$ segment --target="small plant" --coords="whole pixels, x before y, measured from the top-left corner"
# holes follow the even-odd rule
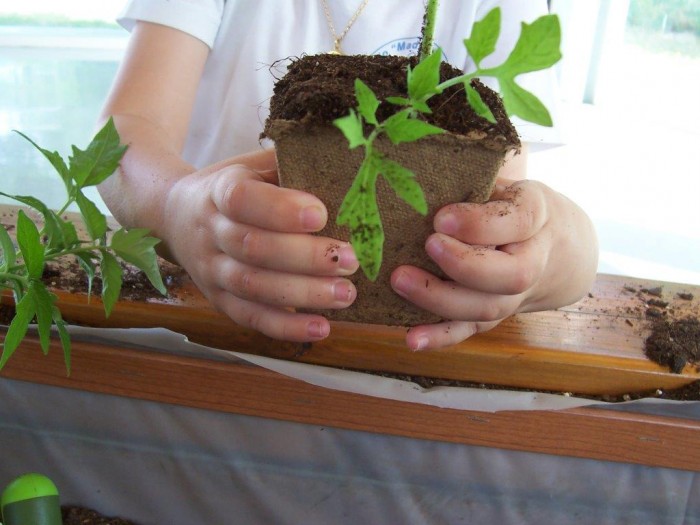
[[[48,352],[52,325],[56,326],[62,345],[67,372],[70,373],[70,338],[60,311],[56,305],[57,296],[48,290],[42,279],[46,263],[68,256],[74,256],[87,275],[90,294],[95,275],[99,272],[102,279],[101,295],[106,316],[110,314],[119,297],[122,284],[121,260],[131,264],[143,271],[156,289],[166,295],[166,290],[160,274],[154,247],[160,240],[147,236],[147,229],[120,229],[108,236],[107,218],[83,192],[84,188],[100,184],[116,170],[127,146],[122,146],[111,118],[96,135],[84,152],[73,145],[68,165],[58,153],[41,148],[24,134],[17,132],[40,151],[52,165],[63,181],[67,192],[67,200],[59,212],[51,210],[36,197],[1,194],[38,211],[44,223],[37,225],[22,209],[18,212],[16,230],[17,248],[5,228],[0,228],[0,288],[12,290],[15,303],[15,313],[6,334],[0,359],[0,369],[5,365],[25,336],[31,322],[36,321],[41,347],[44,353]],[[61,217],[72,203],[76,203],[89,238],[80,239],[74,224]]]
[[[355,80],[356,108],[334,122],[348,140],[350,149],[363,146],[364,156],[356,177],[342,203],[336,220],[337,224],[350,227],[350,239],[365,274],[371,281],[376,279],[381,265],[384,235],[376,197],[376,181],[382,175],[398,196],[422,215],[427,215],[427,206],[423,191],[410,170],[389,159],[376,148],[375,141],[385,134],[393,145],[416,141],[427,136],[444,133],[444,130],[422,119],[431,112],[428,101],[448,88],[461,84],[464,89],[467,101],[479,116],[493,123],[495,118],[472,84],[473,79],[485,76],[495,77],[499,81],[500,92],[507,114],[544,126],[552,126],[552,120],[548,110],[539,99],[516,82],[516,77],[521,74],[549,68],[561,59],[560,47],[561,33],[558,17],[554,15],[542,16],[531,24],[523,23],[518,41],[506,61],[497,67],[481,68],[481,62],[495,51],[501,28],[501,8],[494,8],[480,21],[474,24],[470,37],[464,40],[467,51],[476,65],[476,71],[440,82],[441,50],[432,51],[432,33],[438,0],[430,0],[426,7],[423,41],[419,63],[413,68],[407,68],[407,97],[388,97],[385,102],[403,108],[381,122],[377,119],[377,110],[381,103],[371,89],[359,79]]]

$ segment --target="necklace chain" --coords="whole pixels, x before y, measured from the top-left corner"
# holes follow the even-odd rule
[[[340,44],[341,42],[366,6],[369,0],[364,0],[347,23],[340,35],[336,34],[335,27],[332,18],[327,0],[321,0],[329,30],[333,39],[334,47],[330,52],[332,54],[343,54]]]

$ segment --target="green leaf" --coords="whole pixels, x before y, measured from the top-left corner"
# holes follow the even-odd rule
[[[40,234],[35,224],[27,216],[21,209],[18,213],[16,236],[17,240],[24,263],[27,269],[27,273],[30,278],[40,279],[42,275],[44,267],[44,248],[40,240]]]
[[[60,310],[54,306],[52,310],[53,318],[54,323],[58,331],[64,354],[64,360],[66,367],[67,375],[70,375],[71,361],[71,343],[70,336],[67,330],[65,321],[62,318]]]
[[[115,304],[117,303],[122,286],[122,269],[117,259],[109,253],[103,251],[101,254],[102,258],[100,266],[102,278],[102,296],[106,317],[109,317]]]
[[[527,121],[546,126],[552,126],[551,117],[546,108],[536,96],[518,85],[515,79],[518,75],[548,68],[552,66],[561,59],[560,45],[561,41],[561,30],[558,15],[545,15],[535,20],[532,24],[522,23],[520,35],[514,48],[504,63],[498,66],[483,70],[479,69],[468,77],[489,76],[495,77],[498,81],[504,105],[509,116],[517,116]],[[473,100],[473,95],[467,99],[479,106],[477,101]],[[478,107],[474,107],[477,112],[481,111]]]
[[[24,134],[15,130],[19,135],[32,144],[35,148],[41,152],[44,156],[52,165],[57,172],[61,177],[68,193],[70,193],[72,184],[69,174],[69,170],[61,156],[56,151],[52,152],[37,145],[34,141]]]
[[[396,162],[383,157],[377,160],[379,171],[387,181],[398,196],[422,215],[426,215],[428,210],[427,204],[424,193],[420,185],[416,180],[413,172]]]
[[[82,150],[72,145],[73,154],[69,159],[70,164],[69,173],[79,189],[99,184],[112,174],[117,168],[121,159],[128,147],[120,145],[120,139],[111,117],[100,131],[93,138],[86,150]]]
[[[148,230],[144,229],[134,229],[127,231],[122,228],[116,232],[112,238],[109,248],[113,250],[118,257],[142,270],[147,276],[152,285],[164,295],[168,294],[159,271],[157,256],[154,247],[161,241],[156,238],[147,236]]]
[[[492,123],[496,123],[496,120],[490,108],[483,100],[479,92],[468,82],[464,84],[468,102],[478,115]]]
[[[432,110],[431,109],[426,102],[420,101],[414,101],[411,105],[412,108],[417,111],[426,114],[432,114]]]
[[[32,294],[25,294],[17,304],[15,315],[11,322],[6,334],[3,346],[2,356],[0,356],[0,369],[2,369],[24,338],[28,329],[30,323],[34,316],[34,299]]]
[[[62,232],[63,240],[63,246],[68,249],[72,248],[79,244],[79,240],[76,228],[72,222],[66,221],[57,216],[56,216],[59,221],[60,227]]]
[[[10,236],[4,226],[0,230],[0,248],[2,251],[2,257],[0,267],[0,272],[5,272],[16,263],[16,249]]]
[[[347,225],[350,230],[350,240],[361,267],[366,276],[372,281],[376,280],[382,262],[384,235],[376,199],[376,182],[378,173],[374,155],[370,154],[365,159],[359,170],[358,175],[341,205],[336,221],[338,225]]]
[[[76,258],[79,264],[83,270],[86,274],[88,279],[88,297],[90,297],[92,293],[92,286],[94,279],[96,271],[96,267],[92,259],[92,252],[86,250],[75,253]]]
[[[520,86],[513,80],[501,80],[499,84],[505,108],[509,115],[520,117],[524,120],[544,126],[552,126],[553,124],[551,116],[545,105],[533,94]]]
[[[468,53],[478,68],[481,61],[495,51],[497,42],[501,31],[501,9],[497,7],[488,12],[483,19],[474,23],[470,37],[463,40]]]
[[[560,50],[561,34],[559,19],[557,15],[546,15],[535,20],[532,24],[522,23],[520,36],[513,50],[504,63],[499,68],[503,74],[512,78],[520,74],[546,69],[557,63],[562,57]]]
[[[438,85],[440,81],[440,68],[442,57],[442,49],[437,49],[425,59],[420,62],[413,70],[409,66],[407,79],[409,98],[414,101],[422,101],[430,96],[440,92]]]
[[[47,290],[46,286],[40,281],[32,279],[29,285],[29,289],[27,295],[33,295],[34,299],[34,307],[37,325],[41,347],[44,354],[47,354],[49,349],[54,305],[57,300],[57,296]]]
[[[380,104],[380,103],[372,90],[363,82],[359,78],[355,80],[355,93],[358,104],[357,109],[359,113],[367,122],[376,126],[378,123],[376,116],[376,112]]]
[[[383,253],[384,233],[380,218],[378,206],[376,200],[376,191],[369,191],[362,194],[362,197],[355,208],[357,212],[363,216],[363,221],[351,228],[350,240],[361,267],[368,279],[375,281],[377,277],[382,263]]]
[[[407,98],[403,97],[392,96],[386,98],[385,101],[394,105],[405,106],[410,106],[412,101]]]
[[[407,109],[393,115],[383,122],[382,126],[393,144],[399,144],[405,142],[413,142],[430,135],[440,134],[444,133],[444,130],[421,120],[410,117],[410,110]]]
[[[95,204],[80,191],[76,192],[76,202],[80,210],[82,217],[91,240],[101,239],[106,234],[108,227],[105,215],[99,210]]]
[[[370,172],[371,168],[371,155],[364,159],[356,175],[339,208],[337,216],[336,223],[340,225],[348,225],[352,219],[354,206],[360,200],[362,192],[366,191],[365,188],[367,182],[372,175]]]
[[[63,248],[67,248],[77,241],[77,233],[74,240],[70,237],[66,239],[66,232],[64,228],[64,221],[54,211],[49,209],[42,201],[32,196],[12,195],[0,191],[0,195],[8,197],[24,204],[40,212],[44,220],[44,225],[39,235],[47,237],[46,245],[48,249]]]
[[[334,120],[333,123],[345,136],[349,143],[349,148],[353,149],[361,145],[367,144],[364,135],[363,126],[361,118],[353,109],[350,109],[350,113],[346,116]]]
[[[425,101],[420,101],[412,100],[402,97],[389,97],[385,100],[392,104],[400,106],[409,106],[417,111],[428,114],[432,113],[431,109]]]

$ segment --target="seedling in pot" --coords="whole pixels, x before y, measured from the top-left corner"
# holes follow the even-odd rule
[[[66,202],[59,211],[54,211],[37,198],[31,196],[0,194],[36,210],[43,220],[36,223],[22,209],[18,212],[16,228],[17,248],[5,228],[0,228],[0,288],[12,291],[15,303],[15,313],[6,334],[0,359],[0,369],[5,365],[24,338],[31,323],[36,322],[41,347],[44,353],[48,353],[52,325],[56,327],[62,345],[67,372],[70,373],[70,338],[60,311],[56,304],[57,296],[49,290],[42,280],[46,263],[66,257],[74,257],[87,275],[90,294],[95,275],[99,273],[102,279],[101,297],[104,305],[105,315],[109,316],[118,299],[122,285],[122,272],[121,261],[132,264],[144,272],[155,288],[165,295],[166,290],[161,277],[154,247],[161,241],[147,235],[148,231],[143,229],[119,229],[108,236],[107,218],[83,192],[85,188],[100,184],[116,170],[127,148],[122,145],[111,118],[95,136],[85,151],[74,146],[67,164],[59,154],[42,148],[24,134],[18,133],[33,145],[52,165],[63,181],[67,192]],[[88,235],[88,239],[80,239],[75,225],[61,216],[74,202],[77,206]]]
[[[384,134],[394,145],[416,141],[428,136],[444,133],[443,129],[426,122],[426,118],[432,111],[428,103],[432,97],[453,86],[462,85],[468,103],[479,116],[491,122],[496,122],[493,114],[472,84],[473,79],[486,76],[496,77],[507,114],[544,126],[552,126],[550,112],[536,96],[519,85],[516,80],[519,75],[549,68],[560,60],[561,29],[557,15],[544,15],[530,24],[522,23],[520,37],[506,60],[498,66],[485,68],[481,66],[483,60],[495,51],[501,28],[501,8],[495,8],[473,26],[470,37],[463,42],[476,67],[475,71],[440,82],[441,49],[432,51],[432,34],[438,1],[432,0],[426,5],[423,42],[420,59],[416,67],[407,69],[407,97],[388,97],[385,102],[397,106],[397,111],[380,123],[376,113],[382,103],[361,79],[355,79],[355,94],[357,105],[348,115],[335,120],[334,125],[346,136],[350,149],[364,147],[364,157],[357,174],[339,209],[336,222],[350,229],[350,239],[365,274],[373,282],[377,277],[381,266],[384,235],[376,195],[376,183],[381,174],[398,196],[419,213],[425,215],[429,212],[423,192],[413,172],[387,157],[376,148],[376,140]]]

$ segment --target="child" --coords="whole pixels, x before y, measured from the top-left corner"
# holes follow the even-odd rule
[[[273,149],[262,149],[258,140],[275,77],[275,64],[286,57],[332,51],[359,54],[409,52],[415,48],[422,23],[423,1],[353,0],[227,0],[131,0],[120,21],[133,35],[103,111],[103,118],[113,117],[123,141],[130,145],[119,171],[99,188],[114,216],[126,227],[144,227],[163,240],[163,255],[184,267],[205,296],[235,322],[278,339],[302,342],[318,341],[329,335],[330,325],[321,315],[294,312],[294,307],[341,308],[351,305],[357,293],[347,277],[359,268],[351,246],[342,242],[337,262],[323,256],[330,239],[312,235],[330,219],[322,202],[308,193],[278,187]],[[555,308],[574,302],[588,290],[597,268],[597,241],[589,218],[573,202],[540,183],[525,180],[526,151],[505,163],[493,198],[486,204],[455,203],[444,208],[435,216],[435,233],[426,240],[426,251],[452,280],[446,282],[413,266],[395,268],[391,282],[397,294],[451,321],[411,328],[405,339],[412,350],[432,349],[454,344],[494,326],[513,313]],[[449,62],[466,69],[470,67],[462,41],[472,25],[496,5],[502,6],[503,26],[495,61],[514,46],[522,21],[531,21],[547,11],[545,1],[442,1],[438,15],[435,40]],[[520,129],[524,142],[538,140],[536,126]],[[533,73],[532,85],[545,85],[549,77]]]

